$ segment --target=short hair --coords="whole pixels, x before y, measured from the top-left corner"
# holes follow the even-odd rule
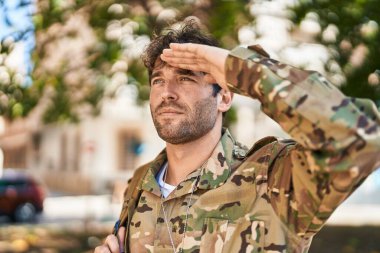
[[[159,57],[164,49],[169,48],[170,43],[191,43],[207,45],[212,46],[219,46],[219,44],[213,36],[201,30],[199,26],[195,20],[189,19],[191,20],[184,21],[178,29],[174,29],[170,28],[165,30],[162,34],[158,35],[154,35],[152,40],[147,47],[141,58],[146,68],[148,69],[149,81],[151,81],[151,76],[156,62]],[[215,96],[222,88],[216,83],[211,86],[213,86],[213,95]]]
[[[212,94],[215,98],[221,89],[222,89],[221,86],[220,87],[217,83],[214,83],[212,84],[213,92]]]

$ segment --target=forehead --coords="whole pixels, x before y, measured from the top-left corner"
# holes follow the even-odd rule
[[[204,73],[202,72],[194,71],[186,69],[179,68],[171,66],[165,62],[158,59],[156,62],[152,71],[151,78],[162,75],[167,71],[172,72],[175,74],[182,75],[187,75],[197,77],[203,77],[204,75]]]

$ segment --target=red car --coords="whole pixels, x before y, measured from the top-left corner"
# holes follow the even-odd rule
[[[5,215],[15,222],[30,222],[35,220],[37,215],[43,211],[43,203],[45,196],[42,186],[38,183],[30,176],[19,171],[6,169],[3,173],[2,177],[0,177],[0,215]]]

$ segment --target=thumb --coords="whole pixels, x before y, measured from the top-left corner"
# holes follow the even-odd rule
[[[204,77],[205,82],[210,84],[217,83],[216,79],[210,74],[207,73]]]
[[[125,252],[124,249],[124,243],[126,235],[125,236],[126,230],[124,226],[121,226],[118,231],[117,235],[119,244],[120,253],[124,253]]]

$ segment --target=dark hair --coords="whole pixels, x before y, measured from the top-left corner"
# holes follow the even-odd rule
[[[158,35],[155,34],[144,52],[141,57],[144,64],[148,71],[149,79],[149,83],[151,80],[151,76],[157,59],[160,55],[164,49],[169,48],[170,43],[193,43],[219,47],[219,44],[213,36],[202,31],[198,25],[195,20],[187,20],[182,23],[180,29],[168,29],[164,30],[162,34]],[[212,94],[215,98],[219,92],[222,88],[215,82],[212,86],[213,90]],[[223,119],[225,118],[226,112],[223,112]]]
[[[215,98],[219,92],[222,88],[216,83],[214,83],[212,84],[213,92],[212,94]]]
[[[176,29],[168,29],[164,30],[162,34],[158,35],[154,35],[152,40],[141,57],[144,64],[148,71],[150,81],[151,77],[156,61],[164,49],[169,48],[170,43],[191,43],[202,44],[212,46],[218,46],[218,42],[210,35],[201,30],[199,26],[195,20],[187,20],[182,23],[180,28]],[[213,95],[215,96],[222,89],[216,82],[213,86]]]

